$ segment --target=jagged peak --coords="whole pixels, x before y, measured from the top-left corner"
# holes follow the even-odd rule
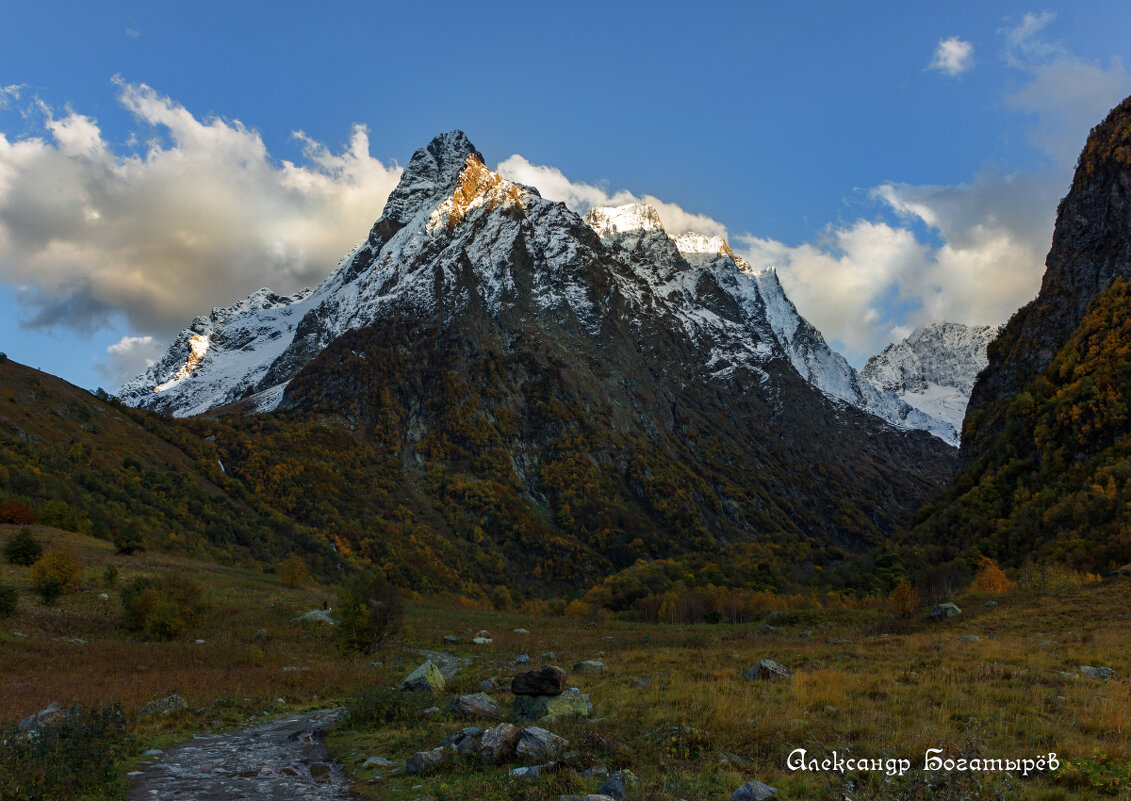
[[[460,177],[470,157],[482,164],[485,160],[462,131],[456,130],[435,136],[428,145],[415,151],[398,184],[388,198],[379,226],[386,224],[381,230],[401,228],[431,200],[452,195],[460,184]]]
[[[633,202],[624,205],[592,208],[582,218],[600,237],[605,238],[613,235],[634,232],[665,232],[657,210],[652,205],[645,203]]]

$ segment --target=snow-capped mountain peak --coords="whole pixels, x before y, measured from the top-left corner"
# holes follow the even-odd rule
[[[946,322],[932,322],[917,329],[901,342],[890,344],[881,353],[870,358],[862,372],[865,379],[881,391],[893,393],[920,410],[946,421],[961,431],[966,408],[978,374],[987,364],[987,347],[1000,331],[1000,326],[970,326]]]
[[[657,210],[650,204],[636,202],[614,207],[595,207],[589,210],[584,217],[585,222],[603,239],[612,235],[636,232],[662,232],[664,229]]]

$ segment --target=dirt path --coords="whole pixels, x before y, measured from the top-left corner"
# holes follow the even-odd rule
[[[340,766],[329,758],[323,739],[342,709],[317,711],[231,732],[203,735],[170,748],[152,763],[130,775],[133,780],[125,801],[236,801],[240,799],[258,799],[264,801],[343,801],[356,798],[349,791],[350,784]]]

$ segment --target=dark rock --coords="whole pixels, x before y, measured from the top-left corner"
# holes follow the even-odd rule
[[[440,671],[429,659],[416,668],[402,681],[401,689],[406,691],[439,693],[445,689],[445,681]]]
[[[573,672],[603,672],[608,669],[600,658],[593,660],[586,660],[576,663],[573,667]]]
[[[41,726],[65,719],[69,713],[64,710],[57,702],[52,702],[42,710],[27,717],[20,721],[18,725],[19,731],[24,732],[34,730]]]
[[[515,695],[542,696],[560,695],[565,690],[566,672],[559,668],[551,665],[547,665],[535,670],[525,671],[516,675],[511,684],[511,690]]]
[[[1095,667],[1081,664],[1078,668],[1079,673],[1085,677],[1105,680],[1114,677],[1115,672],[1112,668],[1106,667]]]
[[[614,773],[599,787],[597,794],[609,796],[617,801],[622,801],[630,790],[639,784],[639,779],[629,770],[621,770]]]
[[[410,756],[406,762],[405,772],[411,775],[427,775],[435,772],[446,763],[455,761],[458,757],[458,753],[455,747],[451,745],[446,745],[427,751],[417,752]]]

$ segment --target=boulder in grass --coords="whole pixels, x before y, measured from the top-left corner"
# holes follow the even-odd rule
[[[457,760],[457,752],[455,746],[446,745],[427,751],[417,752],[411,755],[406,762],[405,772],[411,775],[427,775],[440,769],[445,764]]]
[[[1115,675],[1115,671],[1111,668],[1107,667],[1097,667],[1086,665],[1080,665],[1078,668],[1079,673],[1085,677],[1105,680],[1111,678]]]
[[[429,659],[416,668],[402,681],[401,689],[406,691],[440,693],[445,689],[445,680],[439,670]]]
[[[547,665],[535,670],[525,671],[516,675],[512,681],[511,686],[512,693],[516,695],[535,696],[552,696],[559,695],[565,690],[566,672],[555,666]]]
[[[587,717],[591,714],[593,706],[587,694],[582,693],[576,688],[571,688],[556,696],[541,696],[516,695],[512,702],[512,713],[519,721],[550,721],[567,717]]]
[[[586,660],[576,663],[573,668],[574,672],[604,672],[608,669],[600,658],[593,660]]]
[[[534,726],[528,726],[522,730],[516,748],[516,755],[525,761],[555,760],[562,754],[569,745],[568,740],[540,727]]]
[[[622,801],[631,789],[639,784],[639,780],[631,770],[620,770],[609,776],[597,791],[598,795],[604,795],[612,798],[616,801]]]
[[[499,720],[502,715],[494,699],[484,691],[470,695],[462,695],[455,698],[450,706],[457,715],[464,717],[492,720]]]
[[[521,733],[520,729],[512,723],[504,722],[483,732],[478,742],[478,754],[484,762],[494,765],[500,765],[514,758]]]
[[[731,801],[767,801],[778,796],[777,789],[758,781],[751,781],[736,789],[731,797]]]
[[[793,675],[792,671],[783,665],[771,659],[762,659],[758,663],[744,674],[745,680],[767,680],[771,681],[785,679]]]
[[[177,693],[169,696],[149,702],[142,706],[139,713],[144,716],[157,715],[165,716],[177,711],[182,710],[187,706],[185,702]]]
[[[944,603],[938,604],[931,609],[929,616],[932,621],[940,621],[955,617],[961,614],[961,610],[955,603]]]
[[[53,702],[42,710],[27,717],[20,721],[18,728],[20,732],[33,731],[43,725],[49,724],[66,718],[68,714],[57,702]]]

